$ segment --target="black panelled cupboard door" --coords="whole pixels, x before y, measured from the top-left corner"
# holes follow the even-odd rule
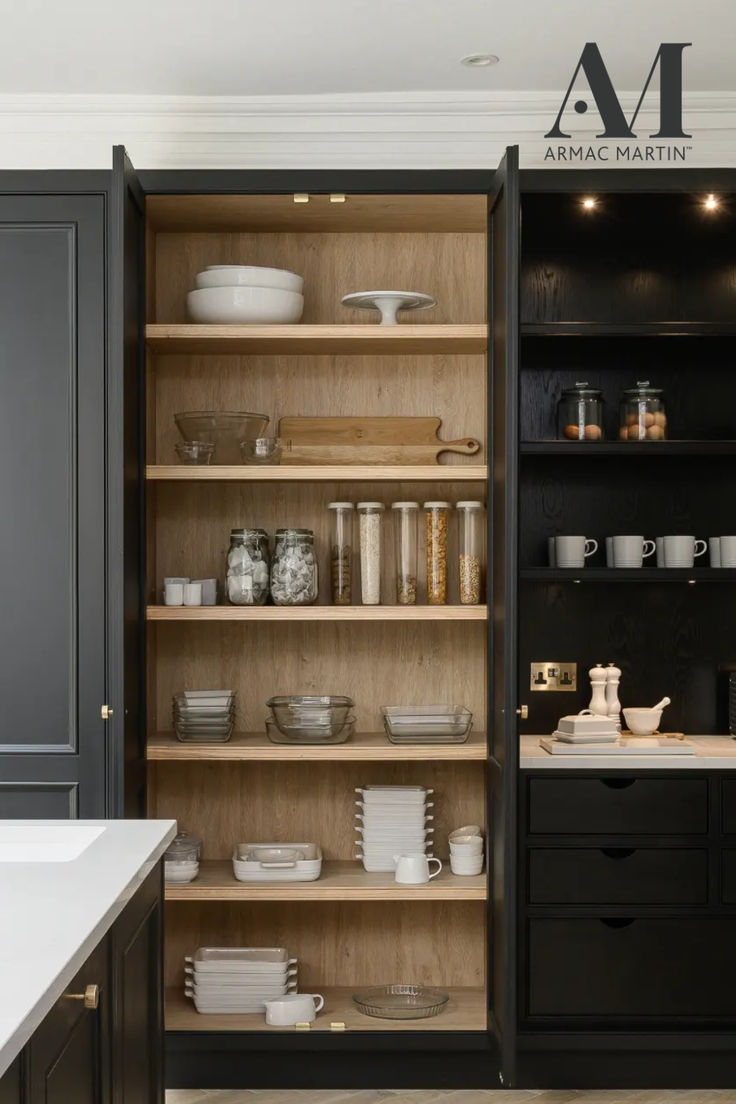
[[[144,291],[145,197],[124,147],[114,147],[110,221],[109,402],[108,547],[109,693],[114,712],[109,724],[110,758],[108,777],[108,807],[111,815],[143,816],[145,787],[143,666],[145,641],[145,605],[141,580],[144,573],[144,383]]]
[[[499,1045],[502,1081],[507,1087],[515,1084],[516,1022],[516,906],[516,794],[518,759],[517,680],[517,512],[520,203],[519,192],[518,147],[508,148],[496,174],[497,189],[490,204],[490,393],[491,467],[489,547],[492,551],[490,577],[490,711],[489,722],[492,880],[491,895],[490,964],[491,1026]]]
[[[105,698],[105,196],[0,194],[0,625],[0,817],[92,817],[105,815],[105,723],[100,715]]]

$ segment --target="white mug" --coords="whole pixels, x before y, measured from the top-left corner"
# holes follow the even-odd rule
[[[265,1001],[265,1023],[274,1026],[291,1026],[298,1023],[313,1022],[324,1006],[324,998],[318,994],[312,994],[292,993]]]
[[[556,566],[560,568],[576,568],[584,566],[585,559],[596,552],[599,544],[593,539],[587,539],[583,536],[566,536],[555,536],[555,546]]]
[[[180,582],[166,582],[164,588],[164,602],[166,606],[181,606],[183,603],[183,598],[184,584]]]
[[[721,562],[720,537],[711,537],[709,540],[710,562],[710,566],[714,568],[721,568]]]
[[[721,565],[722,568],[732,568],[736,567],[736,536],[729,535],[719,537]]]
[[[184,584],[183,589],[183,604],[186,606],[202,606],[202,585],[198,582]]]
[[[663,537],[664,555],[664,566],[668,568],[682,567],[686,568],[693,567],[695,558],[705,553],[708,546],[704,540],[696,540],[695,536],[683,535],[673,535]]]
[[[612,537],[613,563],[615,568],[631,568],[642,567],[643,559],[655,553],[656,549],[655,542],[638,535],[615,535]]]
[[[436,858],[429,858],[423,853],[414,852],[392,856],[396,865],[395,882],[402,884],[421,884],[426,883],[439,874],[442,868],[442,862]],[[434,873],[430,873],[430,863],[437,863],[437,869]]]

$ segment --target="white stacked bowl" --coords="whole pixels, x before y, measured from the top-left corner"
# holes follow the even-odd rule
[[[475,826],[471,827],[471,832],[463,834],[454,831],[450,836],[449,844],[450,848],[450,864],[452,872],[457,875],[468,876],[480,874],[483,866],[483,838],[479,831],[475,832]]]
[[[432,855],[432,840],[434,829],[429,825],[433,818],[427,811],[434,806],[426,800],[431,791],[420,787],[388,786],[383,787],[374,786],[356,790],[363,798],[356,803],[356,832],[359,838],[356,843],[365,870],[369,872],[395,872],[395,855],[408,852],[422,852]]]
[[[187,308],[191,320],[197,323],[224,324],[291,324],[299,321],[303,312],[303,278],[286,270],[255,266],[234,266],[210,266],[195,276],[195,289],[187,295]]]

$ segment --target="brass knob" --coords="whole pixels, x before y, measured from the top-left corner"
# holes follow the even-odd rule
[[[520,716],[523,719],[528,719],[528,705],[522,705],[521,707],[516,709],[516,714]]]
[[[65,994],[66,998],[72,1000],[78,1000],[83,1001],[84,1008],[90,1010],[97,1010],[99,1003],[99,996],[100,990],[98,984],[91,984],[85,987],[84,993],[76,994],[69,993]]]

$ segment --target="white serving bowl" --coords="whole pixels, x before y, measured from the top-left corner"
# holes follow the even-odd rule
[[[452,831],[448,837],[451,841],[464,836],[477,836],[482,837],[482,828],[478,825],[466,825]]]
[[[253,286],[286,290],[302,294],[304,282],[302,277],[288,270],[258,266],[223,265],[219,266],[207,266],[206,270],[195,275],[195,289],[220,287]]]
[[[644,736],[653,734],[659,727],[662,715],[663,709],[639,708],[630,707],[623,710],[624,716],[630,731],[635,735]]]
[[[225,324],[287,324],[299,322],[303,312],[304,300],[301,294],[281,289],[253,286],[204,288],[188,292],[187,305],[189,317],[196,323]]]

